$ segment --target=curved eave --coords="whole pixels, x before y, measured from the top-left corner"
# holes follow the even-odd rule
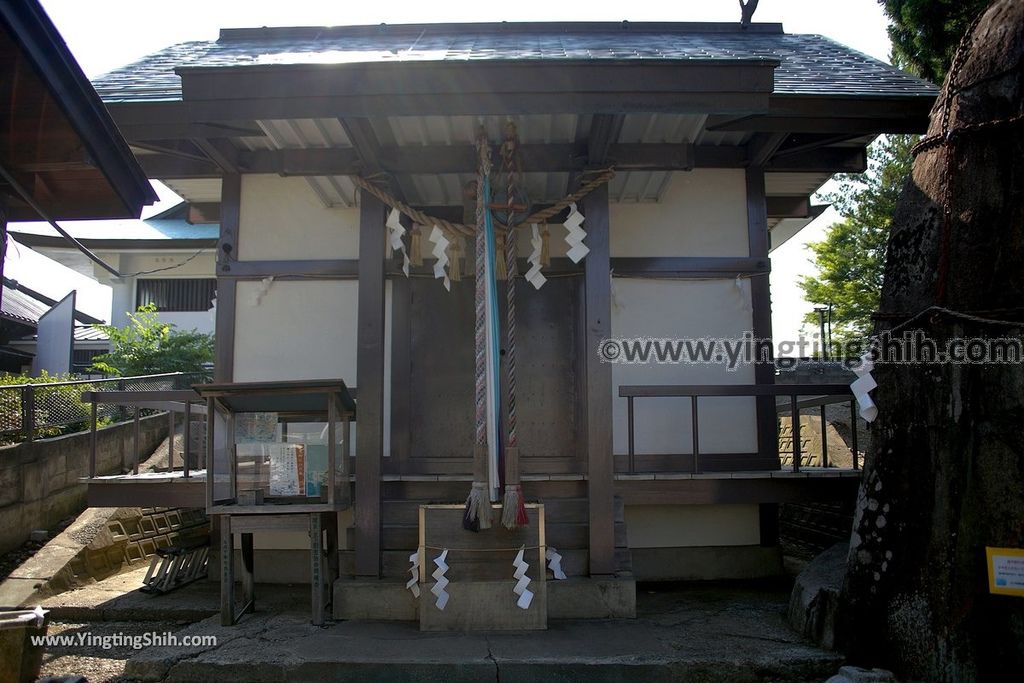
[[[24,0],[17,2],[0,2],[0,29],[7,33],[10,43],[31,68],[36,82],[27,85],[48,97],[57,105],[64,121],[56,123],[69,126],[80,141],[86,158],[73,158],[48,161],[51,174],[54,163],[82,164],[73,171],[77,175],[99,174],[109,187],[112,201],[98,202],[89,197],[65,198],[51,204],[54,219],[138,217],[143,206],[157,202],[157,196],[93,87],[80,68],[58,32],[40,5],[34,0]],[[34,183],[41,171],[19,171],[24,184]],[[18,171],[19,159],[6,159]],[[17,63],[5,65],[4,71],[17,69]],[[41,202],[44,209],[50,209],[46,202]],[[31,211],[26,217],[35,217]]]

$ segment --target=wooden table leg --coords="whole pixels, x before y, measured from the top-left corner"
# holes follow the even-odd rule
[[[328,569],[327,584],[327,601],[333,613],[333,590],[334,582],[340,578],[339,539],[339,530],[338,513],[332,512],[327,515],[327,565]]]
[[[309,526],[310,540],[311,574],[312,616],[312,624],[317,625],[322,625],[324,621],[324,607],[323,574],[322,568],[323,560],[322,517],[320,513],[311,513]]]
[[[254,564],[253,533],[241,533],[242,576],[243,598],[243,612],[255,612],[254,580]]]
[[[230,515],[221,516],[220,533],[221,591],[221,622],[223,626],[229,626],[234,624],[234,594],[233,537],[231,531]]]

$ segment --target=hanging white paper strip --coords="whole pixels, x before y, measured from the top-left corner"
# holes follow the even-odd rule
[[[385,224],[388,230],[389,243],[393,251],[400,252],[403,258],[403,272],[408,278],[410,262],[403,240],[406,230],[402,225],[400,212],[396,209],[392,209],[388,216]]]
[[[530,266],[524,277],[529,282],[538,290],[546,283],[546,278],[541,272],[541,257],[543,241],[537,224],[532,224],[531,246],[532,250],[528,258],[528,262]]]
[[[513,565],[516,569],[513,576],[518,580],[512,591],[518,596],[517,606],[522,609],[528,609],[534,597],[534,593],[527,588],[531,581],[527,574],[529,566],[524,559],[524,554],[525,548],[521,547],[513,561]]]
[[[566,580],[567,577],[561,566],[562,557],[555,548],[548,546],[545,551],[545,558],[548,562],[548,566],[556,580]]]
[[[439,279],[443,278],[443,283],[447,291],[451,290],[450,280],[446,269],[449,263],[447,249],[450,243],[444,233],[439,227],[435,225],[432,230],[428,238],[434,245],[432,251],[432,255],[437,259],[434,265],[434,275],[435,279]]]
[[[572,203],[570,207],[570,212],[568,217],[564,224],[568,232],[565,239],[570,248],[566,254],[574,263],[578,263],[588,254],[590,250],[583,242],[587,235],[581,226],[584,221],[584,216],[579,212],[576,204]]]
[[[406,584],[406,588],[411,591],[415,598],[420,598],[420,589],[418,585],[419,570],[420,566],[419,555],[419,551],[413,553],[408,557],[411,564],[410,571],[411,577]]]
[[[873,369],[873,363],[870,350],[861,357],[859,366],[852,369],[857,377],[851,384],[851,390],[855,397],[860,408],[859,415],[868,422],[872,422],[877,417],[878,409],[868,393],[877,387],[877,383],[870,374]]]
[[[446,563],[446,558],[448,553],[448,549],[444,549],[440,555],[436,558],[433,561],[437,568],[432,574],[436,584],[430,589],[437,599],[435,604],[438,609],[443,611],[449,600],[450,595],[445,589],[450,582],[445,576],[445,573],[449,567]]]

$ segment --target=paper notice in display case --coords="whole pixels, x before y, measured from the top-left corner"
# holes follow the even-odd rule
[[[305,495],[305,444],[288,444],[266,444],[269,458],[270,472],[270,496],[298,496]]]

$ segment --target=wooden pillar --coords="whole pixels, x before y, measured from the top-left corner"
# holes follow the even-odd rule
[[[356,443],[355,488],[355,575],[360,576],[380,577],[381,514],[380,485],[383,443],[383,409],[385,302],[384,266],[385,256],[384,204],[365,191],[360,197],[360,226],[358,316]]]
[[[241,176],[237,174],[227,174],[222,177],[221,217],[220,234],[217,247],[216,261],[217,275],[217,306],[215,325],[215,352],[214,375],[217,381],[232,381],[233,377],[235,335],[236,281],[231,275],[232,266],[237,260],[240,222]]]
[[[771,266],[768,257],[768,236],[764,170],[760,167],[753,166],[746,169],[746,186],[749,256],[753,258],[762,259]],[[762,458],[774,460],[779,468],[777,418],[774,397],[765,396],[756,398],[757,416],[756,420],[758,453]],[[752,332],[755,339],[772,339],[771,304],[769,286],[769,273],[764,274],[752,276],[750,280],[752,311]],[[775,384],[774,365],[768,362],[755,364],[755,384]]]
[[[583,209],[585,216],[586,244],[591,249],[584,262],[584,321],[585,425],[588,471],[589,529],[589,567],[591,575],[614,574],[614,477],[612,439],[612,366],[601,361],[597,353],[599,342],[611,336],[611,290],[608,185],[602,185],[583,199]]]

